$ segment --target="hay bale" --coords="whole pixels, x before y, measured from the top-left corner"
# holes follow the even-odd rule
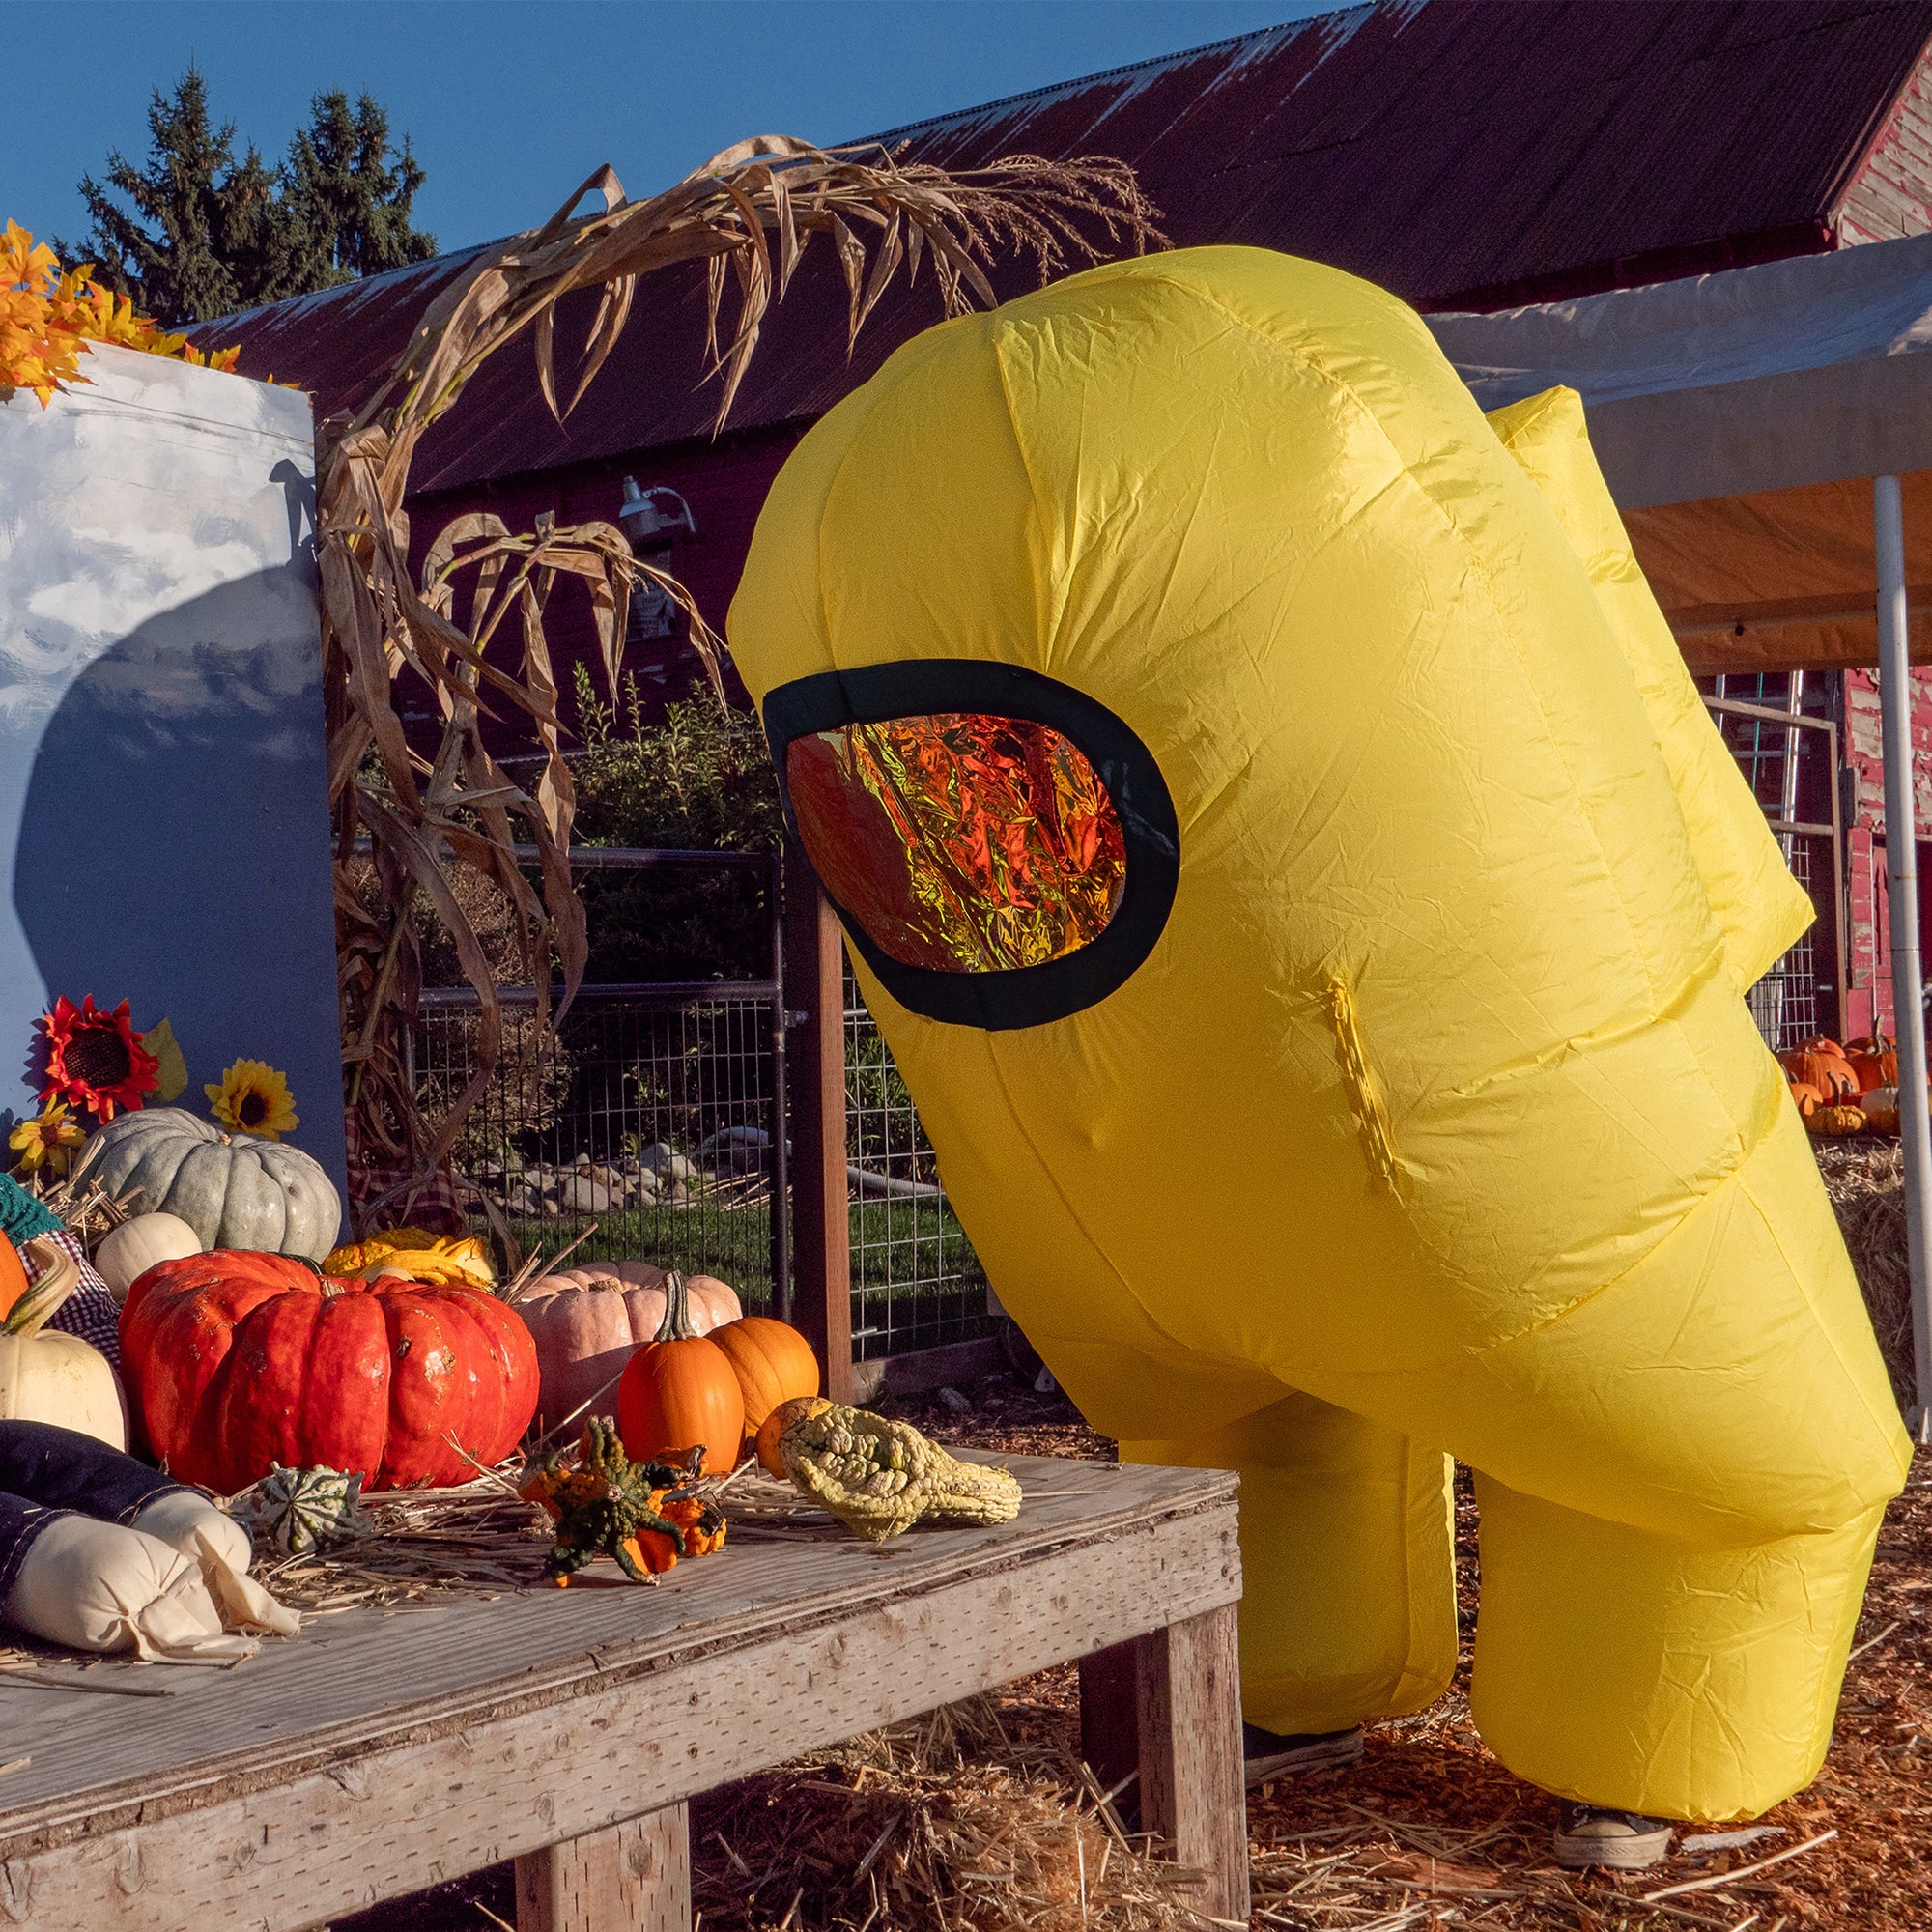
[[[1855,1267],[1896,1396],[1903,1408],[1916,1401],[1913,1328],[1901,1151],[1896,1140],[1820,1142],[1815,1148],[1822,1175]]]

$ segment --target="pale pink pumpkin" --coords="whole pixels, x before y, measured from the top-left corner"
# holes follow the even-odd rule
[[[516,1304],[535,1341],[541,1380],[539,1427],[554,1428],[583,1404],[592,1403],[592,1412],[615,1416],[616,1381],[635,1349],[656,1334],[666,1313],[665,1271],[644,1262],[593,1263],[537,1279]],[[739,1318],[743,1311],[734,1290],[718,1278],[693,1274],[686,1283],[692,1327],[701,1334]]]

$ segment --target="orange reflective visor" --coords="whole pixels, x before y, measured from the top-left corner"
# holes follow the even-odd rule
[[[802,843],[827,890],[886,954],[904,965],[941,972],[983,972],[1034,966],[1063,957],[1098,937],[1120,905],[1126,875],[1124,840],[1114,806],[1089,759],[1063,733],[1033,720],[952,712],[843,725],[792,739],[785,753],[785,779]]]

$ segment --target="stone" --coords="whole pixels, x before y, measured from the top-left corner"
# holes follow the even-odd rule
[[[607,1213],[612,1206],[612,1195],[610,1187],[583,1173],[568,1178],[561,1188],[559,1198],[561,1207],[569,1211],[581,1213]]]
[[[689,1180],[695,1172],[694,1165],[688,1157],[676,1151],[669,1144],[658,1141],[643,1149],[637,1158],[640,1170],[662,1178],[667,1176],[675,1180]]]
[[[974,1406],[973,1400],[957,1388],[943,1385],[937,1392],[940,1403],[952,1414],[964,1414],[972,1412]]]

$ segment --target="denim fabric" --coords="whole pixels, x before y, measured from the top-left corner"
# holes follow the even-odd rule
[[[84,1434],[39,1422],[0,1420],[0,1492],[55,1510],[72,1510],[108,1521],[130,1523],[140,1509],[158,1496],[188,1487]]]

